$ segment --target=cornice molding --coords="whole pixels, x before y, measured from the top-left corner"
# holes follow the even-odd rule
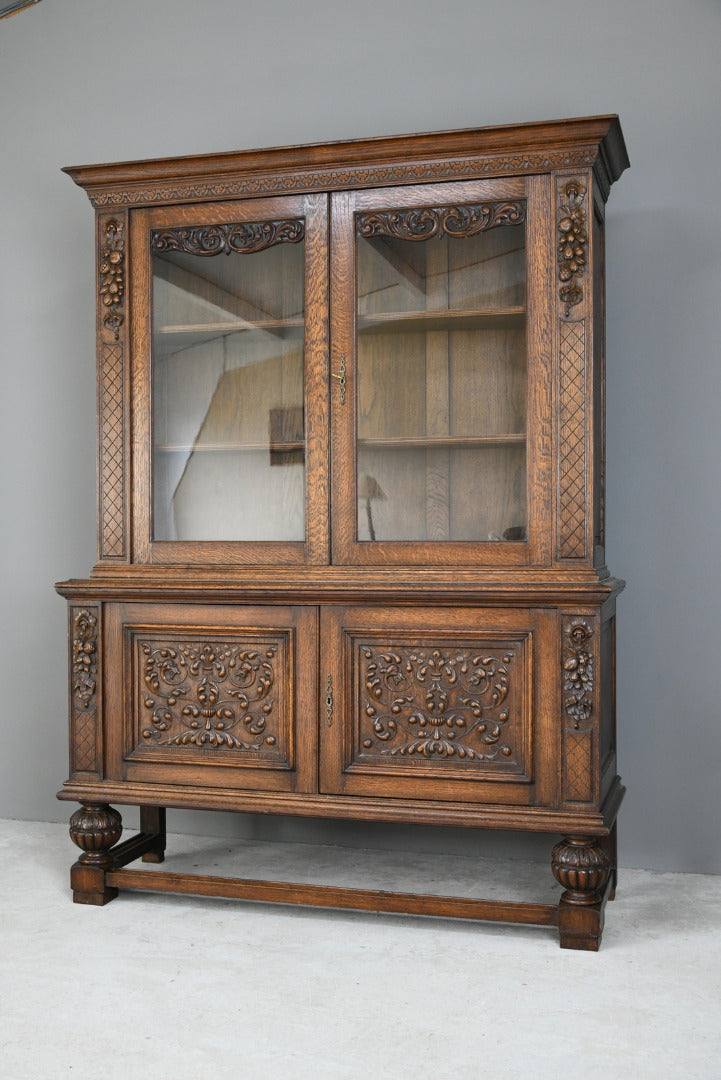
[[[164,203],[258,195],[392,185],[405,183],[520,175],[559,169],[594,167],[605,198],[610,185],[629,164],[617,116],[591,118],[332,143],[101,165],[70,167],[64,170],[84,189],[95,207],[159,205]]]

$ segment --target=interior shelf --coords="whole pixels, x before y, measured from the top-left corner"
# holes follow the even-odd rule
[[[450,435],[436,436],[410,436],[358,438],[358,448],[378,449],[449,448],[463,448],[492,447],[508,445],[524,445],[527,437],[521,433],[510,433],[481,436],[454,436]]]
[[[375,333],[422,332],[436,330],[452,331],[457,330],[490,329],[504,330],[523,329],[525,325],[526,311],[524,306],[487,309],[401,311],[359,315],[358,320],[358,332],[362,334]]]
[[[291,334],[303,333],[304,318],[300,315],[293,317],[253,321],[235,320],[211,323],[166,325],[154,329],[155,348],[156,354],[163,356],[207,342],[216,338],[231,334],[260,332],[269,333],[281,338]]]
[[[256,451],[271,451],[275,453],[285,453],[303,450],[305,445],[302,441],[283,442],[266,440],[265,442],[249,443],[233,443],[227,442],[192,444],[177,444],[155,445],[154,450],[158,452],[169,453],[191,453]]]

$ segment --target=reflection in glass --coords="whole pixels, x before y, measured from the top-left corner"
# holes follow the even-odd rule
[[[212,255],[166,250],[153,254],[153,534],[155,540],[208,541],[304,541],[303,287],[303,241],[277,244],[251,254],[235,251]]]
[[[406,239],[393,235],[357,236],[358,389],[357,394],[357,534],[359,540],[474,541],[526,539],[526,452],[525,225],[504,225],[469,236],[440,235],[427,239]]]

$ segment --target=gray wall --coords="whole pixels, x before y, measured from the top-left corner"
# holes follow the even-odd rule
[[[66,773],[65,604],[51,591],[54,579],[85,575],[94,560],[94,277],[91,209],[83,193],[58,171],[63,165],[616,112],[621,115],[633,167],[611,194],[608,217],[608,557],[612,571],[630,582],[619,604],[619,698],[621,770],[629,790],[622,817],[622,860],[626,865],[719,873],[721,738],[716,672],[721,590],[718,571],[721,332],[721,205],[715,190],[721,171],[718,107],[721,100],[721,5],[715,0],[506,0],[502,3],[413,0],[246,0],[46,0],[0,23],[0,380],[2,647],[0,651],[0,816],[65,821],[70,808],[53,798]],[[483,838],[447,832],[252,821],[242,828],[256,834],[487,851]],[[230,819],[197,814],[175,818],[177,826],[231,832]],[[545,855],[548,846],[500,836],[494,848]]]

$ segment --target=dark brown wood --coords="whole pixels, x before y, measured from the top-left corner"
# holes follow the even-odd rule
[[[286,190],[332,190],[447,178],[534,173],[575,165],[593,166],[605,196],[629,163],[617,115],[350,141],[113,164],[69,167],[65,171],[87,191],[95,206],[125,205],[221,198]]]
[[[517,902],[509,902],[408,893],[402,893],[283,882],[252,880],[214,876],[175,874],[168,872],[135,871],[120,869],[107,872],[108,885],[121,889],[229,898],[282,904],[430,916],[547,926],[556,926],[557,906]]]
[[[410,824],[516,830],[545,833],[579,831],[585,835],[601,837],[607,835],[620,807],[626,789],[618,780],[599,810],[582,807],[567,811],[539,806],[476,804],[392,798],[284,792],[222,788],[214,789],[206,785],[204,775],[195,786],[161,782],[152,783],[104,780],[95,784],[67,781],[57,797],[72,802],[107,798],[118,804],[137,805],[144,801],[175,808],[221,809],[239,812],[285,814],[304,817],[327,817],[352,820],[401,822]],[[321,715],[321,724],[328,721]]]
[[[569,837],[555,846],[552,853],[552,870],[555,878],[565,889],[559,902],[558,921],[561,947],[579,950],[598,951],[603,928],[603,909],[610,890],[611,862],[603,845],[595,839],[587,837]]]
[[[617,116],[69,169],[97,209],[98,561],[87,579],[57,584],[70,606],[70,776],[58,797],[84,803],[73,817],[72,834],[83,853],[70,874],[77,903],[106,904],[122,887],[558,925],[563,947],[596,949],[616,878],[616,819],[624,790],[617,773],[615,702],[615,602],[624,582],[610,577],[604,563],[604,209],[611,185],[629,164]],[[554,851],[553,872],[566,889],[558,908],[124,870],[134,860],[163,861],[166,806],[541,832],[567,837]],[[122,844],[112,802],[141,807],[141,832]]]
[[[142,861],[150,863],[160,863],[164,861],[166,842],[166,811],[164,807],[150,806],[140,806],[140,826],[141,834],[151,838],[152,846],[142,854]]]
[[[105,879],[105,872],[112,863],[111,850],[122,834],[122,819],[118,811],[104,803],[94,803],[88,800],[70,818],[70,836],[74,843],[82,849],[81,856],[71,869],[71,884],[74,902],[95,906],[102,906],[117,897],[117,889],[109,886]]]

